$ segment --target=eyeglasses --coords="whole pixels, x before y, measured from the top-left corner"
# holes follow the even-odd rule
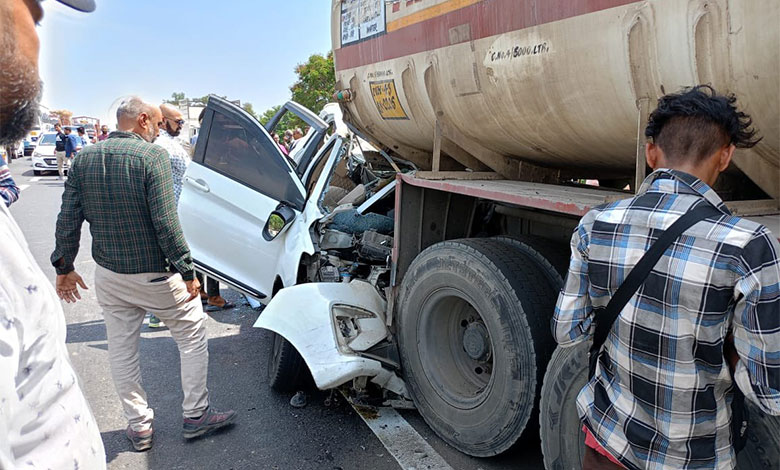
[[[167,119],[179,125],[179,126],[183,126],[185,124],[185,120],[183,119],[174,120],[169,118],[165,118]]]

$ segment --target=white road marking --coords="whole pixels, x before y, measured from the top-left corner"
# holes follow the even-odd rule
[[[367,412],[363,406],[353,404],[353,407],[398,463],[403,470],[454,470],[395,409],[388,407],[382,407],[376,408],[376,418],[373,414],[374,408]]]
[[[33,177],[28,181],[33,182],[37,182],[41,180],[43,178],[39,176],[36,177]]]
[[[30,187],[30,185],[24,184],[18,186],[20,191],[24,191],[26,189]]]

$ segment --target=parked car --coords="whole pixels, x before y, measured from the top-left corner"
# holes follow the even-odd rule
[[[34,175],[39,176],[45,171],[57,171],[57,162],[55,154],[55,145],[57,132],[46,132],[41,135],[36,148],[32,154],[32,164]],[[65,167],[65,172],[69,168],[70,163],[66,158]]]

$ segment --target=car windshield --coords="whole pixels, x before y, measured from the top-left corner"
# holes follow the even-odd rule
[[[44,134],[39,141],[39,145],[54,145],[56,141],[56,134]]]

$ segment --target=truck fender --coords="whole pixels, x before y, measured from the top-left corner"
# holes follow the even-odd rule
[[[270,330],[282,336],[294,346],[301,355],[309,369],[318,388],[323,390],[337,387],[357,377],[378,377],[380,382],[391,382],[397,390],[400,386],[388,377],[379,361],[361,356],[357,352],[364,351],[387,337],[388,331],[385,325],[385,313],[386,303],[373,286],[364,281],[355,280],[351,282],[337,283],[307,283],[282,289],[272,299],[253,326]]]

